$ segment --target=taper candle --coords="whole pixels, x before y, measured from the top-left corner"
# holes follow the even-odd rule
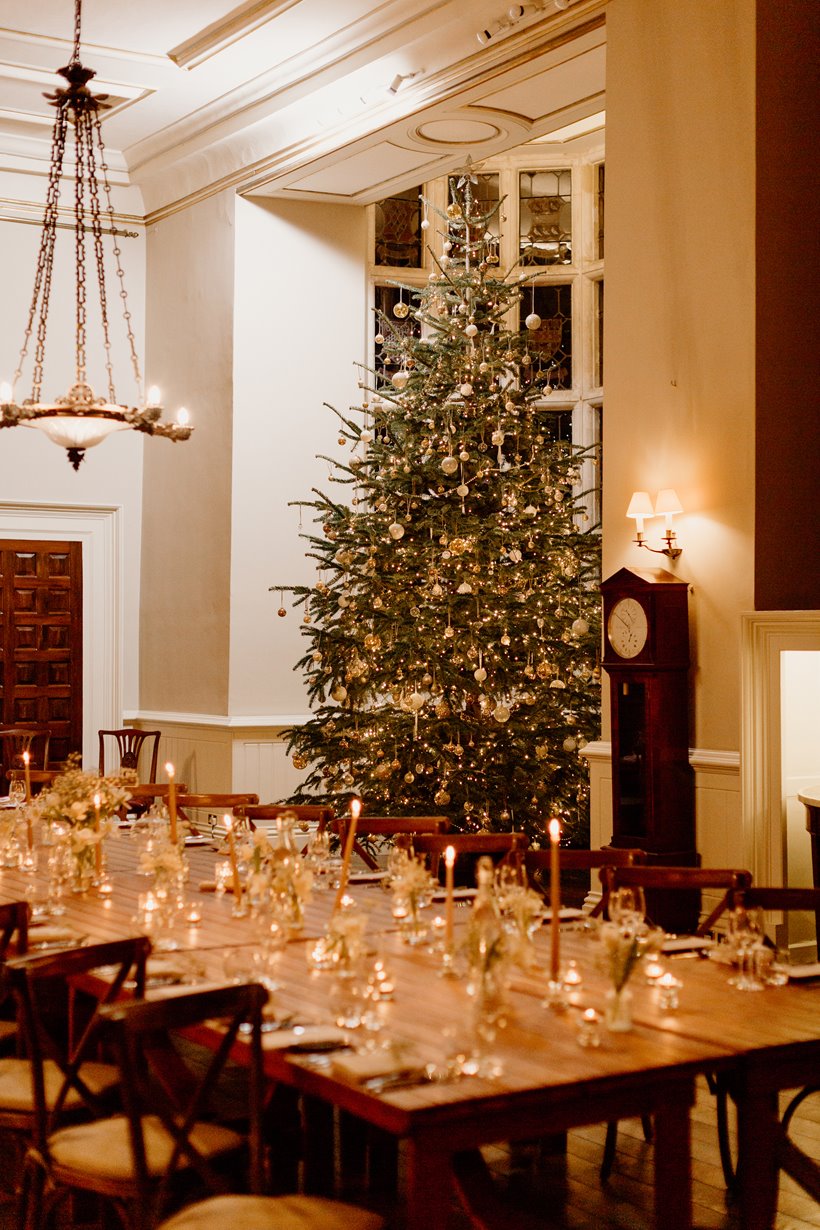
[[[98,879],[101,875],[102,869],[102,841],[100,821],[100,796],[97,792],[93,798],[95,814],[95,831],[97,839],[95,846],[95,868]]]
[[[557,982],[559,978],[560,960],[560,934],[559,930],[560,916],[560,867],[559,846],[561,834],[561,827],[558,819],[551,819],[548,827],[551,849],[550,869],[551,873],[550,888],[551,924],[551,951],[550,978],[552,982]]]
[[[168,791],[168,804],[170,831],[170,839],[173,845],[177,845],[178,837],[176,796],[175,777],[175,769],[173,764],[167,763],[165,768],[168,779],[169,790]]]
[[[31,802],[30,756],[30,754],[27,749],[22,755],[24,765],[25,797],[26,803]]]
[[[359,816],[361,811],[361,800],[355,798],[351,801],[350,808],[351,816],[348,826],[338,889],[334,905],[334,913],[340,908],[347,886],[349,869]]]
[[[242,886],[238,866],[235,839],[233,827],[233,820],[230,815],[224,814],[223,819],[227,834],[229,850],[229,857],[231,868],[234,899],[237,904],[240,900],[242,895]]]
[[[447,952],[452,949],[454,934],[454,876],[455,848],[451,845],[447,845],[445,852],[445,878],[446,898],[445,921],[445,943]]]

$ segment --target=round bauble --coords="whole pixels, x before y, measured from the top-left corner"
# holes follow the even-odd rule
[[[505,705],[499,703],[492,712],[492,715],[496,722],[500,724],[505,724],[509,719],[511,715],[510,709]]]
[[[479,667],[473,672],[473,676],[477,682],[482,683],[486,680],[487,676],[487,671],[483,667]]]
[[[476,336],[478,332],[478,328],[475,324],[471,322],[466,326],[465,331],[465,335],[470,338],[472,338]]]
[[[394,304],[392,311],[394,316],[399,319],[404,319],[409,315],[410,309],[407,304],[400,300],[400,301]]]
[[[299,770],[304,769],[307,765],[307,758],[299,753],[293,755],[292,760],[293,767]]]
[[[441,470],[447,475],[451,475],[457,472],[459,463],[456,457],[452,456],[448,456],[443,458],[440,464]]]
[[[422,685],[429,688],[433,681],[433,676],[429,672],[425,672],[425,674],[421,677],[421,681]]]
[[[420,222],[421,229],[425,231],[429,229],[430,225],[429,219],[425,218]]]
[[[405,528],[398,522],[393,522],[388,528],[388,532],[393,539],[398,541],[405,535]]]
[[[486,374],[490,370],[489,365],[485,362],[481,362],[478,369],[480,374]]]
[[[404,370],[400,370],[391,376],[391,382],[396,389],[403,390],[407,385],[409,378],[409,373]]]
[[[373,438],[372,433],[368,430],[363,430],[360,434],[360,441],[366,444],[371,442]]]
[[[462,396],[467,397],[473,394],[473,386],[470,382],[465,382],[460,385],[460,392]]]
[[[380,332],[375,335],[374,342],[378,345],[382,345],[385,340],[384,335]]]
[[[342,704],[348,695],[348,691],[344,685],[337,685],[331,692],[331,698]]]
[[[456,489],[457,493],[461,498],[465,498],[469,493],[469,488],[466,484],[462,483]]]
[[[512,413],[517,410],[516,403],[511,400],[507,400],[505,403],[505,408],[508,413]]]
[[[470,460],[470,454],[466,449],[462,448],[458,455],[459,460],[462,462],[466,462]]]
[[[573,621],[571,628],[573,635],[578,636],[584,636],[589,630],[589,623],[584,619],[580,617]]]
[[[576,750],[577,746],[577,742],[575,738],[570,736],[563,740],[562,745],[563,750],[567,752],[572,752]]]
[[[288,611],[283,607],[278,608],[277,615],[282,618],[286,617]]]
[[[404,780],[407,784],[411,784],[415,779],[413,772],[409,771],[404,775]]]
[[[418,692],[413,692],[407,699],[407,706],[412,712],[417,713],[423,708],[426,702],[424,696]]]
[[[462,209],[459,203],[453,202],[447,206],[446,212],[448,217],[452,219],[460,218],[462,215]]]
[[[535,331],[540,327],[542,322],[541,318],[538,314],[533,312],[526,317],[524,322],[527,329]]]
[[[492,433],[491,440],[492,444],[498,446],[504,445],[505,434],[502,430],[497,430]]]
[[[434,802],[439,806],[446,806],[452,800],[450,795],[445,789],[439,789],[434,796]]]

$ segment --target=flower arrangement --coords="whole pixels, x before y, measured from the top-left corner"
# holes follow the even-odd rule
[[[428,903],[432,895],[434,883],[430,873],[422,861],[411,856],[407,856],[395,864],[391,875],[390,886],[395,895],[405,898],[412,913]]]
[[[619,993],[623,990],[637,965],[646,955],[660,951],[665,934],[659,929],[625,927],[613,922],[603,922],[599,929],[599,937],[602,945],[603,961],[608,972],[615,992]]]
[[[513,960],[524,968],[531,968],[536,962],[536,955],[532,939],[534,931],[539,927],[544,913],[544,902],[540,894],[526,887],[516,887],[500,895],[500,907],[505,928],[510,935]]]
[[[173,881],[181,881],[185,873],[185,866],[183,854],[179,847],[168,841],[152,841],[141,851],[139,859],[139,871],[143,874],[152,875],[157,882],[169,883]]]
[[[37,817],[47,825],[58,823],[74,828],[94,828],[97,820],[109,830],[113,827],[113,820],[123,811],[131,797],[129,787],[137,782],[137,773],[132,770],[123,770],[117,775],[103,776],[81,769],[79,755],[73,753],[68,760],[69,767],[53,781],[48,791],[43,791],[33,802]]]
[[[258,904],[269,900],[275,913],[281,921],[292,927],[298,927],[302,924],[305,906],[310,898],[314,876],[312,868],[288,846],[272,844],[265,832],[258,829],[249,833],[239,848],[240,859],[247,865],[247,887],[249,899]]]

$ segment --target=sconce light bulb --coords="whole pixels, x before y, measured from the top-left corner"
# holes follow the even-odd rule
[[[0,384],[0,404],[8,405],[12,402],[13,392],[11,385],[5,381]]]
[[[190,414],[186,407],[180,407],[177,414],[177,422],[180,427],[185,427],[189,425],[190,421]]]
[[[160,389],[155,384],[149,387],[147,394],[147,405],[150,407],[155,407],[161,405],[161,396]]]

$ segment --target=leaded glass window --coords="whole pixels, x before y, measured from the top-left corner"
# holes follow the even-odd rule
[[[572,263],[572,174],[569,168],[522,171],[519,176],[519,250],[521,263],[528,266],[537,265],[546,266]]]
[[[422,264],[422,243],[420,186],[396,194],[377,203],[375,207],[375,265],[405,268],[420,268]]]

